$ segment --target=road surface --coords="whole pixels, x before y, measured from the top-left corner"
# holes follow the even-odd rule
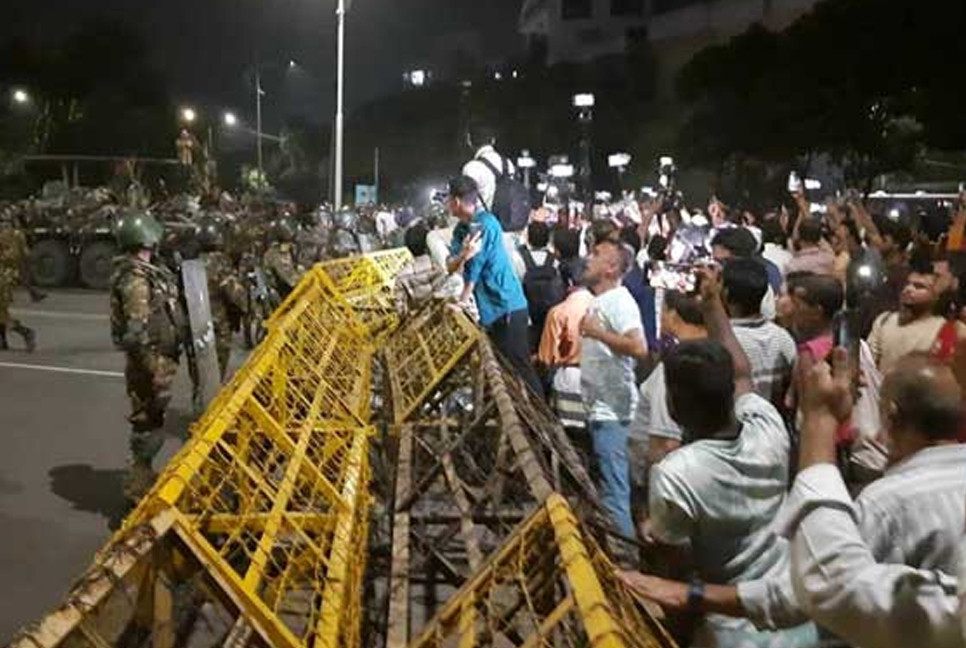
[[[124,516],[125,508],[121,485],[127,458],[128,428],[126,417],[129,408],[123,380],[123,356],[111,347],[108,294],[78,290],[52,291],[46,301],[31,305],[23,294],[18,294],[13,315],[38,331],[38,352],[26,355],[19,335],[7,333],[12,350],[0,353],[0,527],[0,584],[0,645],[6,644],[18,630],[56,607]],[[189,381],[183,365],[176,382],[167,428],[170,437],[158,461],[166,461],[178,448],[192,418]],[[241,359],[242,350],[235,350],[233,365]]]

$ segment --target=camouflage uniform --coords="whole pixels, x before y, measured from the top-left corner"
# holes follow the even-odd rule
[[[297,236],[296,241],[298,253],[297,254],[297,260],[299,265],[306,268],[313,266],[324,259],[328,241],[327,232],[321,224],[315,224],[310,226],[301,228]]]
[[[135,467],[150,472],[151,462],[162,446],[165,411],[170,401],[172,384],[178,368],[184,319],[179,303],[177,283],[170,271],[163,267],[146,262],[132,254],[115,258],[111,289],[111,325],[113,342],[126,353],[125,379],[131,404],[130,422],[132,426],[130,446]]]
[[[206,270],[212,320],[216,339],[216,349],[221,376],[224,380],[230,355],[233,332],[236,327],[232,324],[247,311],[247,290],[226,253],[219,251],[209,251],[201,254]]]
[[[35,345],[35,335],[33,331],[11,316],[9,310],[13,300],[13,289],[21,280],[21,270],[25,265],[29,251],[26,236],[21,230],[15,227],[11,220],[4,218],[0,223],[0,349],[6,349],[8,344],[6,334],[8,327],[23,336],[28,351],[33,352]]]
[[[295,248],[291,243],[276,241],[270,245],[264,256],[263,266],[270,281],[274,283],[276,289],[283,298],[288,295],[298,282],[301,273],[297,265]]]

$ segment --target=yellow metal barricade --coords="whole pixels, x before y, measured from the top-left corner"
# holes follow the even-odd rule
[[[482,333],[465,314],[444,304],[438,304],[410,319],[383,344],[393,401],[394,422],[398,424],[410,419],[454,369],[464,361],[479,339]]]
[[[529,647],[546,646],[591,646],[595,648],[669,648],[676,645],[663,628],[640,607],[615,577],[615,568],[590,536],[584,532],[565,500],[560,495],[552,495],[530,518],[526,520],[444,607],[409,648],[481,648],[485,646],[522,645]]]
[[[463,583],[411,646],[418,648],[497,646],[592,646],[596,648],[648,648],[673,645],[662,629],[616,581],[612,564],[579,524],[564,499],[554,493],[553,465],[570,462],[538,402],[505,371],[479,329],[461,312],[438,303],[400,324],[393,303],[394,276],[412,259],[406,250],[397,250],[319,264],[312,268],[270,319],[267,336],[193,427],[190,437],[60,609],[23,633],[15,648],[99,648],[150,643],[154,648],[270,646],[274,648],[364,648],[365,597],[383,586],[410,583],[409,537],[444,564],[456,524],[467,555],[453,586]],[[369,490],[375,426],[372,416],[374,358],[380,353],[391,392],[393,422],[407,424],[402,435],[394,509],[382,507],[394,518],[392,575],[368,577],[370,521],[376,508]],[[390,620],[387,644],[394,648],[408,641],[408,630]],[[406,592],[392,594],[396,609],[409,613]],[[450,509],[439,508],[442,494],[453,501]],[[512,524],[536,510],[512,535]],[[581,475],[571,471],[569,481],[580,485]],[[433,535],[424,530],[433,524],[443,532]],[[489,558],[484,554],[505,539]]]

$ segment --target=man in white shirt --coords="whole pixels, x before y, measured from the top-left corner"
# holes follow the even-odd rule
[[[473,178],[479,188],[481,200],[487,210],[492,211],[498,179],[494,169],[509,176],[515,175],[516,170],[511,160],[502,156],[495,148],[497,139],[495,131],[484,125],[473,125],[467,133],[467,145],[474,154],[472,159],[465,164],[462,171],[463,175]],[[518,247],[523,244],[523,237],[520,232],[504,230],[504,244],[515,272],[521,279],[527,269]]]
[[[704,318],[711,339],[683,343],[664,360],[670,414],[685,432],[685,444],[651,468],[649,501],[650,533],[677,568],[691,560],[701,581],[722,585],[760,578],[782,569],[788,558],[788,543],[775,539],[769,529],[784,500],[788,481],[790,438],[780,415],[772,404],[754,393],[751,365],[734,334],[721,297],[720,279],[711,270],[702,274],[701,293]],[[808,646],[815,642],[814,627],[805,626],[777,633],[759,632],[748,620],[709,614],[697,629],[694,646]],[[697,611],[702,611],[704,585],[699,585],[693,599]]]
[[[505,159],[495,148],[497,139],[495,131],[485,126],[473,126],[467,134],[467,144],[474,153],[473,158],[464,165],[462,174],[473,178],[480,190],[480,197],[487,210],[492,210],[494,197],[496,192],[497,176],[490,167],[511,176],[515,175],[515,167],[509,159]]]
[[[589,432],[599,470],[601,498],[617,531],[630,538],[636,536],[630,510],[630,488],[628,456],[628,431],[636,406],[635,359],[645,357],[647,350],[639,309],[633,298],[621,282],[632,261],[630,252],[617,242],[605,239],[595,246],[583,279],[595,296],[580,326],[582,341],[581,368],[581,390],[587,413]]]
[[[801,469],[792,494],[793,504],[788,513],[787,534],[793,538],[791,572],[795,595],[810,617],[846,641],[865,648],[956,647],[966,646],[958,613],[955,579],[940,570],[879,562],[857,527],[855,509],[835,465],[835,434],[840,424],[851,416],[852,388],[848,359],[843,350],[836,350],[833,358],[834,370],[821,362],[811,370],[803,404],[805,423],[802,433]],[[886,378],[881,399],[891,460],[912,461],[940,438],[953,447],[962,418],[961,388],[950,370],[921,357],[905,360]],[[951,558],[948,537],[942,542],[948,549],[937,551],[933,541],[922,535],[921,525],[933,524],[941,502],[909,502],[914,509],[905,513],[918,522],[898,528],[900,545],[908,542],[910,532],[922,537],[919,560],[947,565]],[[924,471],[911,480],[907,462],[907,474],[892,477],[907,481],[903,490],[914,496],[937,471]],[[959,494],[958,515],[962,515],[962,493]]]
[[[719,613],[748,617],[762,628],[779,628],[800,623],[810,617],[851,643],[863,646],[963,646],[955,624],[955,574],[963,560],[961,544],[966,523],[963,497],[966,492],[966,447],[956,441],[961,417],[960,389],[951,372],[923,355],[906,356],[886,379],[882,393],[891,465],[884,477],[867,487],[853,504],[835,464],[834,435],[838,420],[847,420],[851,412],[851,397],[846,357],[835,351],[836,379],[833,384],[827,364],[810,365],[802,406],[804,415],[801,473],[779,520],[793,540],[791,561],[785,571],[758,581],[742,582],[736,587],[708,587],[705,608]],[[687,585],[649,577],[633,578],[638,593],[670,609],[685,607]]]

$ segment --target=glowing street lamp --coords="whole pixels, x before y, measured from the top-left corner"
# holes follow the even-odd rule
[[[13,101],[18,104],[27,104],[30,100],[30,96],[25,90],[21,89],[15,89],[12,94]]]
[[[522,169],[524,176],[524,186],[529,189],[531,185],[531,180],[530,176],[531,172],[537,165],[536,160],[532,158],[529,150],[523,150],[520,157],[518,158],[517,163],[518,168]]]
[[[230,112],[226,112],[223,117],[224,123],[227,127],[235,127],[238,123],[237,117],[234,113]]]
[[[187,107],[182,109],[181,113],[181,117],[183,121],[189,124],[194,123],[197,118],[197,114],[195,110],[189,107]]]

